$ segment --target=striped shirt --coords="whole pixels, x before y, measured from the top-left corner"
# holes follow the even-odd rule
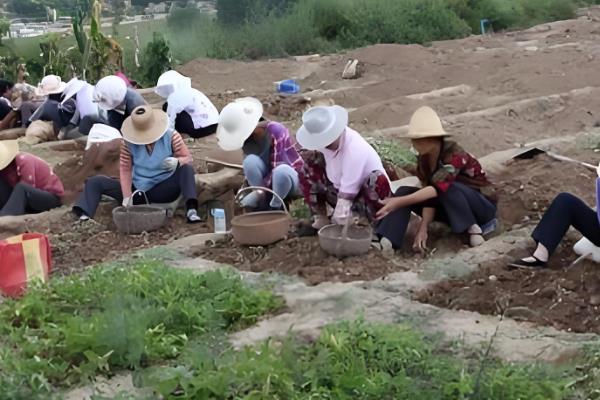
[[[135,162],[125,140],[121,143],[120,160],[120,179],[122,192],[124,197],[130,197],[132,194],[132,167]],[[174,132],[172,136],[172,144],[173,154],[172,156],[178,159],[180,165],[189,164],[193,162],[192,156],[183,139],[179,133]],[[150,154],[153,149],[153,143],[145,146]]]
[[[272,177],[271,172],[278,166],[284,164],[290,166],[299,172],[304,165],[304,161],[299,154],[297,145],[290,135],[288,130],[283,124],[276,122],[269,122],[266,129],[272,140],[270,159],[271,159],[271,171],[265,179],[266,186],[270,186]]]

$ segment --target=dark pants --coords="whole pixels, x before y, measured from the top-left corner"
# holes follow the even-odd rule
[[[597,213],[576,196],[568,193],[561,193],[555,198],[538,225],[532,235],[533,239],[548,249],[550,255],[554,253],[570,226],[572,226],[595,245],[600,247],[600,226]]]
[[[493,220],[496,216],[497,207],[478,191],[455,181],[445,193],[439,193],[437,198],[431,199],[423,203],[399,209],[391,213],[378,224],[376,231],[379,236],[387,238],[396,247],[401,249],[412,211],[421,216],[423,208],[435,208],[435,221],[447,223],[454,233],[464,233],[473,225],[481,226]],[[397,197],[406,196],[420,190],[413,187],[400,187],[393,196]]]
[[[145,193],[150,203],[169,203],[175,201],[182,193],[188,208],[197,208],[197,198],[194,174],[196,173],[191,165],[182,165],[169,178],[153,187]],[[121,203],[123,199],[120,183],[117,179],[110,178],[106,176],[95,176],[88,179],[86,182],[83,194],[74,206],[73,211],[78,215],[84,214],[90,217],[94,217],[100,202],[103,195],[113,198]],[[146,198],[142,195],[137,195],[132,199],[134,204],[146,204]],[[135,191],[135,187],[131,188]]]
[[[33,213],[40,213],[61,206],[61,201],[59,197],[51,193],[37,189],[25,183],[19,183],[13,187],[0,178],[0,216],[15,216]]]
[[[108,121],[108,125],[120,131],[122,127],[123,123],[128,116],[129,115],[122,114],[114,110],[108,110],[107,113]]]
[[[215,133],[217,129],[218,124],[210,125],[206,127],[195,129],[191,116],[185,111],[178,114],[175,121],[175,130],[180,133],[188,135],[193,138],[200,138],[208,136]]]
[[[93,125],[98,123],[103,124],[108,124],[108,121],[104,119],[97,115],[90,115],[81,119],[79,122],[78,129],[79,127],[79,132],[83,135],[87,136],[89,133]]]
[[[175,120],[175,130],[179,133],[186,134],[195,139],[205,137],[210,135],[216,133],[217,128],[218,124],[211,125],[201,128],[196,129],[192,119],[188,112],[184,111],[178,113]],[[162,107],[163,111],[167,112],[168,106],[168,102],[165,102]]]

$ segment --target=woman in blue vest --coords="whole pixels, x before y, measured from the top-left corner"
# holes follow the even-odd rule
[[[182,194],[185,201],[187,222],[194,223],[201,221],[197,211],[198,205],[192,157],[180,134],[171,129],[167,114],[162,111],[153,109],[148,106],[140,106],[135,109],[130,117],[123,122],[122,132],[124,141],[121,147],[120,164],[120,181],[106,176],[96,176],[87,180],[83,194],[72,210],[82,220],[93,218],[103,194],[113,198],[126,206],[132,204],[144,204],[147,198],[150,203],[169,203],[174,201]]]

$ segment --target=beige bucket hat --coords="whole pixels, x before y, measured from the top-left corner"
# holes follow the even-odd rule
[[[42,80],[38,86],[35,93],[39,96],[47,96],[53,94],[58,94],[63,93],[66,87],[66,83],[62,81],[61,77],[56,75],[46,75]]]
[[[308,150],[322,150],[337,140],[344,132],[347,127],[349,119],[348,113],[346,109],[340,106],[335,105],[327,107],[314,107],[305,112],[302,118],[303,124],[297,133],[296,138],[299,144],[304,148]]]
[[[404,137],[411,139],[419,139],[437,137],[442,137],[451,136],[443,128],[441,120],[436,112],[430,107],[425,106],[418,109],[412,116],[410,121],[408,133]]]
[[[243,147],[244,143],[251,135],[255,129],[263,114],[263,107],[261,102],[257,98],[247,97],[238,99],[224,107],[219,116],[216,136],[220,147],[224,150],[229,151],[239,150]]]
[[[19,151],[19,145],[17,140],[5,140],[0,142],[0,170],[2,170],[8,166],[15,158]]]
[[[131,116],[126,119],[123,124],[121,130],[124,140],[133,144],[140,145],[145,145],[153,143],[159,140],[167,131],[169,127],[169,120],[167,114],[161,110],[153,109],[149,106],[139,106],[133,110]]]

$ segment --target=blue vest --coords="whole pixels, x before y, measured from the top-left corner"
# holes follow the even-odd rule
[[[154,145],[153,152],[149,154],[145,145],[139,145],[126,143],[132,156],[133,169],[132,176],[132,181],[134,186],[137,190],[148,191],[158,184],[169,178],[175,172],[166,170],[161,166],[166,157],[173,157],[172,140],[173,130],[169,129]]]

